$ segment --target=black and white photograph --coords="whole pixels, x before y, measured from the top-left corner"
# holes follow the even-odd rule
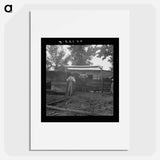
[[[41,95],[42,101],[42,122],[51,121],[62,121],[67,122],[69,121],[74,122],[78,121],[83,122],[114,121],[118,121],[118,66],[116,67],[118,64],[118,46],[119,38],[42,38],[42,56],[41,54],[42,62],[42,71],[41,75],[42,79],[42,91]]]
[[[129,124],[129,52],[129,11],[111,10],[73,10],[67,10],[33,11],[30,15],[31,24],[30,51],[30,94],[30,99],[31,145],[31,149],[50,150],[70,150],[111,149],[128,149],[129,143]],[[99,23],[94,23],[96,18]]]

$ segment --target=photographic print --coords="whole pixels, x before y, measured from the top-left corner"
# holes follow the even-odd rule
[[[118,122],[119,120],[119,38],[41,38],[41,121],[44,122]]]
[[[30,124],[30,150],[73,150],[77,151],[84,150],[127,150],[129,147],[129,63],[130,44],[129,29],[129,11],[125,10],[91,9],[74,9],[35,10],[30,12],[30,112],[29,116]],[[98,20],[96,24],[94,20]]]

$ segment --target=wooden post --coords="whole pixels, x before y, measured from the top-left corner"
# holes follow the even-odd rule
[[[103,93],[103,70],[101,68],[101,93]]]
[[[67,80],[66,82],[67,78],[68,68],[66,66],[65,68],[65,96],[67,96]]]

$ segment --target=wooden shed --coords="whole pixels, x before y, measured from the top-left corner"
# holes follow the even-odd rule
[[[102,93],[106,85],[105,84],[104,79],[105,79],[109,78],[108,79],[113,76],[113,73],[111,71],[107,70],[102,70],[104,69],[100,66],[96,66],[84,65],[74,65],[70,66],[65,66],[65,71],[66,73],[69,72],[75,75],[82,74],[86,74],[88,76],[87,81],[87,85],[92,87],[95,88],[101,88]]]

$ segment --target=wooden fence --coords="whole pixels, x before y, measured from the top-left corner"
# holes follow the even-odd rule
[[[96,81],[92,80],[94,81],[86,82],[85,86],[84,85],[80,83],[76,83],[75,88],[76,91],[83,91],[82,88],[84,89],[85,88],[85,91],[102,91],[103,88],[103,92],[110,92],[111,85],[111,81],[103,81],[103,85],[101,82],[102,81]],[[51,81],[53,82],[49,81],[51,82],[47,82],[46,89],[49,90],[53,89],[54,87],[57,88],[63,92],[65,92],[66,86],[66,82],[57,82]]]

